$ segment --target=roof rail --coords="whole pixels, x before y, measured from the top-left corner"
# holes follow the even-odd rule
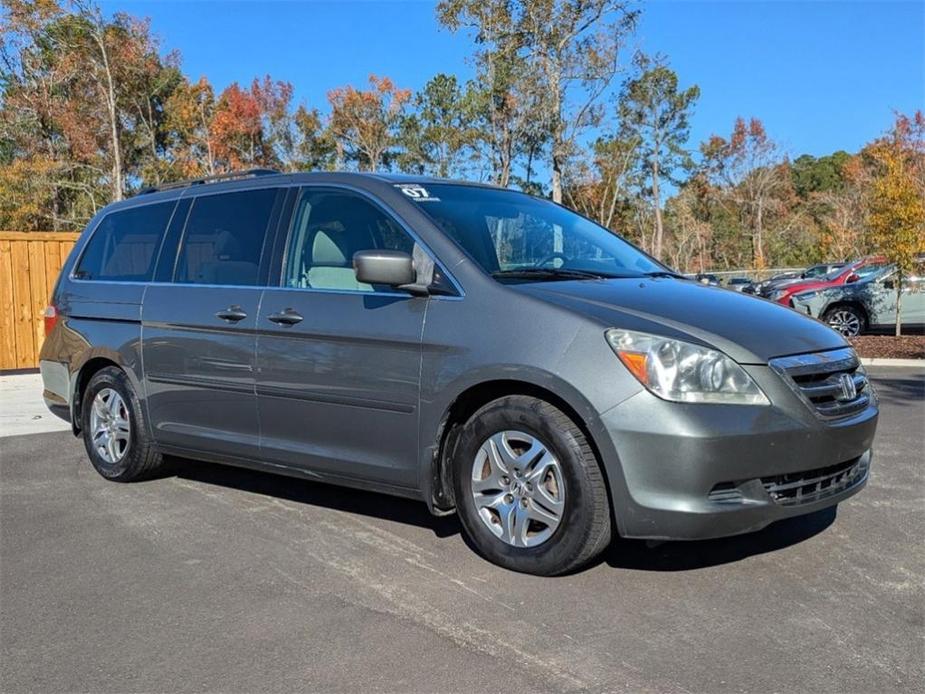
[[[197,185],[202,185],[228,181],[238,180],[262,176],[279,174],[279,170],[264,168],[254,168],[248,170],[225,173],[193,179],[172,182],[156,186],[147,187],[139,191],[136,195],[144,195],[162,191],[189,187]]]

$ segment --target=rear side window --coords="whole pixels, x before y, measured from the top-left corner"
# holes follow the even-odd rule
[[[193,203],[178,254],[176,275],[174,281],[178,283],[251,286],[257,285],[262,253],[277,193],[277,189],[261,189],[198,197]]]
[[[91,237],[74,273],[76,279],[122,282],[144,282],[152,279],[158,249],[176,202],[172,201],[139,207],[112,213],[103,218]]]

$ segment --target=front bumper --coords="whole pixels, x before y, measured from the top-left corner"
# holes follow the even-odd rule
[[[608,448],[612,446],[613,460],[605,460],[619,528],[625,537],[656,539],[706,539],[756,531],[777,520],[813,512],[836,504],[858,492],[868,480],[878,413],[875,396],[864,410],[837,421],[820,419],[770,367],[750,366],[745,367],[771,400],[771,406],[695,405],[666,402],[644,391],[603,414],[603,423],[608,433]]]

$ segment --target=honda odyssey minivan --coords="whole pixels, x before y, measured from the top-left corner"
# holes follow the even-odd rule
[[[223,463],[420,499],[436,514],[458,513],[464,531],[485,558],[514,570],[549,576],[574,570],[600,553],[613,537],[694,540],[750,532],[782,519],[835,505],[861,490],[868,477],[879,406],[857,355],[839,334],[815,320],[770,302],[685,279],[610,231],[550,201],[494,186],[377,174],[310,173],[285,175],[256,171],[162,187],[106,207],[89,224],[67,261],[48,307],[41,369],[48,406],[66,412],[99,474],[126,483],[159,473],[165,455]]]

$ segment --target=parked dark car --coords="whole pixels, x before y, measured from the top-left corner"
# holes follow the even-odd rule
[[[720,286],[722,282],[720,278],[717,275],[708,273],[698,273],[694,279],[698,282],[705,285],[714,286]]]
[[[781,273],[755,285],[755,293],[765,298],[769,298],[775,291],[792,284],[804,281],[822,280],[826,276],[845,266],[846,262],[834,262],[813,265],[801,272],[795,272]]]
[[[842,336],[814,319],[773,303],[689,281],[595,223],[543,199],[491,186],[387,175],[324,173],[278,175],[257,172],[169,186],[106,207],[91,220],[63,269],[48,309],[41,367],[47,403],[66,413],[97,471],[108,480],[128,482],[160,473],[166,453],[422,499],[435,514],[458,512],[464,532],[483,556],[510,569],[544,575],[567,572],[589,561],[607,546],[611,537],[698,539],[755,531],[774,521],[836,505],[861,489],[868,477],[879,406],[858,358]]]
[[[740,292],[746,292],[747,289],[753,287],[753,283],[751,279],[744,277],[734,277],[727,280],[725,286],[729,289]],[[752,293],[751,291],[746,293]]]
[[[845,336],[851,337],[867,332],[896,328],[896,287],[897,275],[895,267],[891,265],[854,283],[798,293],[793,298],[794,308],[820,319]],[[900,319],[903,328],[925,328],[925,262],[920,261],[916,269],[903,280],[900,308]]]

